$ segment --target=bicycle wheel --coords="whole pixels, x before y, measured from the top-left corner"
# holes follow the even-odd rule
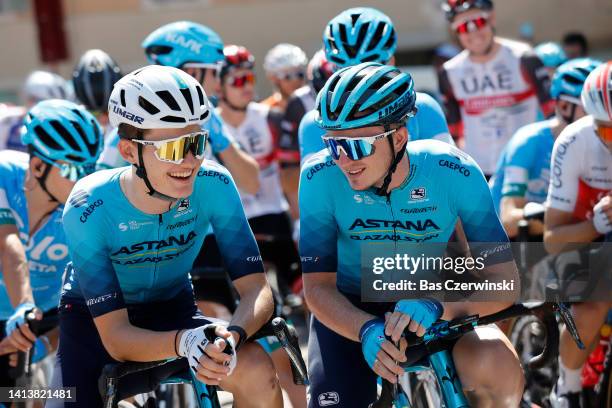
[[[528,315],[516,319],[510,330],[510,339],[518,355],[525,374],[525,389],[523,397],[524,401],[541,405],[546,399],[550,393],[558,374],[558,368],[556,359],[552,361],[548,366],[534,370],[530,368],[528,363],[531,359],[542,352],[546,340],[544,330],[540,321],[537,317]]]

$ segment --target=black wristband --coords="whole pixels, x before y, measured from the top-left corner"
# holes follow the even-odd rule
[[[177,339],[178,335],[181,331],[182,330],[177,330],[175,334],[174,341],[174,346],[175,354],[179,357],[181,357],[178,352],[176,342],[177,344]]]
[[[240,337],[235,347],[235,349],[237,352],[244,342],[247,340],[247,334],[245,330],[241,327],[236,325],[232,325],[227,327],[228,332],[229,331],[234,331],[238,333]]]

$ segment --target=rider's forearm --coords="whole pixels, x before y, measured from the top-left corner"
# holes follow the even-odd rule
[[[353,341],[360,341],[359,334],[362,327],[366,322],[376,317],[354,306],[346,297],[339,293],[335,286],[313,284],[309,284],[307,277],[304,280],[304,286],[305,296],[309,309],[321,323],[337,333]]]
[[[148,330],[136,327],[128,323],[116,325],[105,335],[98,327],[105,348],[112,358],[119,361],[127,361],[144,362],[160,360],[177,357],[175,349],[176,330],[160,332]]]
[[[7,291],[11,304],[15,307],[25,302],[33,302],[33,296],[30,284],[28,263],[26,257],[25,250],[17,234],[9,234],[4,237],[0,246],[2,270],[3,276]]]
[[[262,284],[261,286],[252,288],[247,291],[240,291],[240,302],[231,320],[230,325],[236,325],[242,327],[246,332],[250,336],[259,330],[263,325],[267,323],[272,315],[274,306],[274,302],[271,289],[267,284]]]
[[[254,158],[253,158],[235,146],[231,144],[228,148],[219,153],[219,157],[223,162],[224,166],[229,170],[238,188],[242,191],[249,194],[253,194],[257,193],[260,187],[259,176],[259,166]]]
[[[299,166],[290,166],[281,169],[280,173],[281,185],[290,207],[291,216],[293,220],[299,219],[299,209],[298,194],[300,171]]]
[[[507,234],[510,238],[514,238],[518,233],[518,225],[519,221],[523,219],[524,209],[515,207],[509,208],[502,206],[500,216],[503,226]]]
[[[575,243],[588,243],[598,238],[599,234],[595,229],[592,222],[589,219],[575,224],[560,225],[552,228],[545,227],[544,236],[544,242],[547,251],[552,254],[557,254],[564,251],[568,244]]]

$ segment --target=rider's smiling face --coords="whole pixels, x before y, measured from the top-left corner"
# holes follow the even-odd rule
[[[181,198],[191,195],[193,188],[194,181],[203,159],[197,159],[190,150],[180,165],[167,162],[163,162],[157,159],[154,146],[142,146],[143,155],[142,155],[148,178],[151,184],[155,190],[161,193],[172,197]],[[159,141],[173,138],[187,134],[201,131],[200,125],[190,125],[184,128],[172,129],[159,129],[147,130],[144,135],[145,140]],[[126,159],[134,164],[138,164],[138,144],[132,142],[129,147],[130,153]],[[130,143],[122,139],[121,143]]]
[[[343,172],[352,189],[357,190],[364,190],[382,185],[382,183],[391,163],[393,154],[387,137],[374,141],[374,151],[371,155],[355,161],[349,159],[344,152],[340,152],[340,158],[335,161]],[[374,126],[365,128],[345,130],[329,131],[327,135],[333,137],[355,138],[360,137],[377,135],[385,132],[384,126]],[[396,151],[405,143],[408,136],[406,128],[402,127],[391,135],[392,136]]]
[[[483,55],[489,52],[494,36],[495,15],[493,11],[483,12],[482,10],[472,9],[458,14],[453,20],[451,25],[455,31],[457,26],[464,22],[475,21],[472,25],[472,29],[480,17],[484,17],[485,24],[481,28],[471,30],[467,32],[457,33],[458,39],[462,47],[466,49],[471,53],[477,55]]]

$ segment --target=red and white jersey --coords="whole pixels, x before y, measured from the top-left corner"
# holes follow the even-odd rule
[[[592,209],[612,188],[612,154],[603,143],[595,132],[594,121],[591,116],[587,116],[566,127],[555,142],[551,160],[551,177],[546,204],[548,207],[572,213],[577,222],[592,218]]]
[[[440,89],[443,96],[450,130],[455,137],[465,137],[464,150],[474,158],[486,175],[494,173],[499,156],[503,148],[516,130],[525,125],[533,123],[552,112],[553,104],[549,95],[549,80],[547,72],[543,64],[528,45],[510,40],[499,39],[501,46],[493,59],[485,63],[477,63],[472,61],[467,50],[446,62],[439,73]]]
[[[25,151],[26,149],[21,142],[21,128],[23,124],[23,120],[26,113],[26,108],[19,106],[15,106],[0,104],[0,150],[5,150],[5,149]]]
[[[288,210],[288,204],[285,199],[281,186],[278,160],[277,155],[278,126],[273,124],[270,115],[270,107],[257,102],[251,102],[247,108],[245,120],[236,128],[225,122],[230,133],[241,148],[258,162],[260,169],[259,177],[260,189],[255,195],[245,193],[240,191],[241,198],[247,219],[264,215],[284,212]]]

